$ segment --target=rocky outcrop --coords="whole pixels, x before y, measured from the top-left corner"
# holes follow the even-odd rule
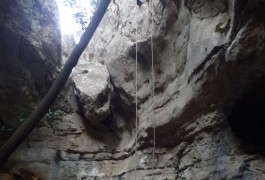
[[[144,151],[153,145],[153,132],[152,127],[156,125],[156,139],[155,178],[160,179],[166,178],[171,179],[167,175],[171,174],[171,178],[198,179],[232,179],[238,177],[262,179],[263,174],[257,172],[258,167],[254,164],[264,163],[264,158],[258,155],[263,152],[255,143],[262,135],[262,128],[258,128],[260,133],[254,133],[254,126],[249,132],[245,129],[245,134],[238,137],[238,133],[234,131],[234,127],[241,128],[241,122],[246,126],[251,122],[241,117],[241,121],[234,119],[234,104],[247,94],[254,97],[257,92],[264,75],[264,65],[262,58],[264,51],[264,24],[260,20],[264,3],[260,1],[255,3],[229,2],[220,0],[210,1],[202,0],[200,1],[174,1],[154,2],[154,53],[155,91],[154,104],[152,104],[151,91],[152,82],[151,71],[151,15],[150,2],[144,2],[141,7],[136,7],[129,3],[120,2],[110,10],[114,15],[109,15],[102,24],[103,28],[93,37],[93,41],[87,49],[95,54],[92,58],[104,60],[107,65],[116,94],[116,104],[114,110],[127,124],[134,134],[134,118],[127,118],[135,115],[135,46],[136,40],[138,47],[138,113],[139,124],[138,143],[139,153],[146,154],[144,169],[136,160],[135,165],[128,162],[128,168],[121,173],[123,178],[128,179],[137,176],[147,180],[151,176],[152,158],[150,150],[146,152]],[[158,162],[164,161],[163,148],[169,148],[164,152],[169,158],[163,167]],[[248,144],[250,139],[254,139],[251,150],[244,145],[246,135]],[[259,126],[264,127],[258,119],[253,123]],[[127,13],[126,9],[131,9],[130,14],[125,18]],[[132,149],[135,142],[129,142]],[[169,172],[165,171],[165,167],[169,168]],[[109,35],[111,31],[116,33]],[[132,157],[138,157],[137,153]],[[257,118],[253,115],[249,117]],[[145,155],[140,155],[140,159]],[[172,165],[166,166],[167,163]]]
[[[99,63],[90,63],[86,64],[83,64],[75,68],[73,75],[73,79],[75,84],[76,93],[79,101],[79,104],[81,108],[81,112],[88,121],[92,124],[97,124],[104,120],[110,116],[110,105],[111,87],[109,79],[109,74],[107,70],[106,66],[102,65]]]
[[[61,49],[62,53],[61,55],[62,61],[62,63],[65,64],[70,55],[74,48],[76,44],[75,40],[73,35],[63,34],[62,37],[61,46],[62,44],[62,51]]]
[[[125,1],[117,0],[111,6],[83,56],[79,65],[77,72],[91,72],[85,70],[92,67],[91,63],[100,63],[107,66],[113,91],[110,101],[110,107],[105,109],[111,112],[109,117],[104,120],[105,116],[93,126],[74,110],[78,110],[75,94],[71,88],[62,98],[69,101],[65,105],[72,104],[71,110],[63,113],[59,118],[54,121],[54,132],[45,121],[12,156],[6,166],[22,166],[36,173],[45,179],[204,179],[264,179],[265,164],[264,153],[264,117],[262,108],[264,104],[264,80],[265,70],[264,55],[265,51],[264,38],[265,25],[262,19],[265,7],[263,1],[248,1],[204,0],[194,1],[174,0],[154,1],[154,14],[151,10],[151,1],[144,1],[140,8],[134,1]],[[151,47],[153,41],[154,51],[154,82],[151,73]],[[75,80],[77,85],[83,78],[91,81],[86,73],[81,77],[82,73],[78,73]],[[136,76],[138,80],[137,85],[137,115],[135,91]],[[82,100],[83,93],[88,90],[86,86],[78,95]],[[87,102],[81,105],[81,110],[87,110],[86,104],[92,104]],[[136,46],[138,60],[137,71],[136,75]],[[154,100],[151,95],[153,82],[154,84]],[[155,20],[152,28],[151,14]],[[153,127],[155,127],[155,139],[153,139]],[[104,75],[104,83],[109,78]],[[137,130],[135,122],[136,116],[138,124]],[[154,154],[153,149],[154,141],[156,146]],[[107,83],[100,88],[108,87]],[[91,113],[86,115],[91,118]],[[86,96],[92,96],[88,92]]]
[[[6,128],[14,128],[22,121],[23,121],[35,105],[38,100],[45,94],[55,78],[57,73],[57,70],[60,66],[60,33],[58,25],[58,12],[54,11],[57,7],[54,1],[48,0],[50,1],[11,1],[5,0],[1,2],[0,9],[1,16],[0,17],[0,87],[0,123]]]

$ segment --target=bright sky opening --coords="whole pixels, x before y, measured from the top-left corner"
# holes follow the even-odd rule
[[[81,25],[78,23],[76,21],[73,15],[78,12],[86,12],[88,16],[88,18],[92,16],[90,1],[88,0],[77,0],[75,1],[78,6],[83,8],[80,8],[65,6],[63,2],[66,0],[56,0],[59,9],[60,21],[60,26],[62,35],[74,35],[76,43],[77,42],[78,42],[83,31]]]

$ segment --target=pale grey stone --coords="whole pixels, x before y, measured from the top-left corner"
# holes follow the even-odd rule
[[[169,180],[178,179],[264,179],[265,166],[264,149],[250,143],[245,145],[244,139],[239,138],[230,126],[233,103],[244,101],[242,94],[249,93],[253,99],[260,97],[250,89],[262,89],[265,75],[264,52],[264,9],[261,1],[252,2],[216,0],[212,1],[208,0],[193,1],[175,0],[154,1],[154,26],[152,30],[151,11],[151,1],[143,1],[142,7],[138,7],[134,1],[128,1],[116,0],[110,7],[73,73],[77,97],[79,101],[81,112],[68,113],[64,114],[54,135],[46,123],[36,130],[29,136],[30,151],[25,141],[14,154],[7,165],[22,166],[38,174],[45,179],[145,179]],[[136,100],[135,96],[136,80],[135,70],[136,40],[138,48],[138,130],[135,126],[135,109]],[[155,90],[154,99],[152,99],[151,52],[151,33],[153,33]],[[153,157],[153,127],[156,127],[156,149]],[[99,103],[98,97],[103,95],[106,101]],[[249,118],[248,125],[255,123],[255,118]],[[38,158],[37,151],[42,152]],[[247,132],[250,137],[253,132]]]

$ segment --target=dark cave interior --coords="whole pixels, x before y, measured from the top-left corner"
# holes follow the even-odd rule
[[[265,81],[260,81],[251,85],[237,102],[233,105],[232,109],[232,113],[229,119],[230,124],[237,137],[251,145],[262,147],[265,148]]]

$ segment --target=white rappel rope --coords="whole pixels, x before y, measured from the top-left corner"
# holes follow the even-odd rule
[[[152,107],[151,111],[154,112],[154,82],[155,84],[154,79],[154,56],[153,39],[154,22],[154,7],[153,0],[151,0],[151,53],[152,67],[151,71],[152,83],[152,104],[151,108]],[[154,174],[155,158],[156,141],[155,131],[156,131],[155,125],[154,123],[153,130],[153,149],[152,158],[153,162],[152,167],[152,179],[154,179]]]
[[[136,57],[135,70],[135,112],[136,115],[135,120],[135,132],[136,136],[135,151],[135,155],[137,152],[138,134],[139,127],[138,126],[139,123],[138,118],[138,92],[137,94],[138,88],[138,76],[137,78],[138,72],[138,39],[137,34],[138,26],[136,29],[136,52],[135,59]],[[153,0],[151,0],[151,62],[151,78],[152,88],[151,93],[152,103],[151,110],[153,113],[154,107],[154,57],[153,38],[154,20],[154,7]],[[153,161],[152,168],[152,179],[154,179],[154,175],[155,157],[156,142],[155,129],[155,124],[153,127],[153,141],[152,160]],[[135,173],[136,171],[136,166],[135,168]]]
[[[137,156],[137,151],[138,135],[138,92],[137,94],[138,88],[138,76],[137,78],[138,72],[138,42],[137,44],[138,38],[137,33],[138,27],[137,25],[136,32],[136,57],[135,55],[136,60],[135,67],[135,134],[136,138],[135,143],[135,156]],[[135,174],[137,169],[137,164],[135,167]],[[136,174],[135,176],[135,180],[137,180],[136,178]]]

